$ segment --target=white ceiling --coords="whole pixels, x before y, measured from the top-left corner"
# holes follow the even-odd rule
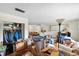
[[[10,3],[6,4],[8,3],[4,4],[3,3],[1,4],[0,2],[0,12],[3,12],[11,14],[17,16],[24,17],[29,19],[29,23],[32,24],[50,24],[56,22],[56,19],[63,18],[66,20],[70,20],[79,19],[79,4],[75,3],[76,4],[71,3],[73,4],[63,3],[64,4],[60,3],[59,4],[57,3],[18,3],[14,4],[16,3],[12,3],[8,4]],[[17,11],[16,12],[14,8],[18,8],[26,11],[24,12],[26,13],[21,13]]]

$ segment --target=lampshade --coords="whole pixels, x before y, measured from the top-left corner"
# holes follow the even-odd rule
[[[56,21],[57,23],[61,23],[65,20],[63,19],[57,19]]]

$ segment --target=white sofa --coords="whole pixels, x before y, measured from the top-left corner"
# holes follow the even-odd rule
[[[77,54],[73,53],[72,54],[72,50],[79,48],[79,42],[75,42],[74,46],[71,48],[68,47],[62,44],[59,44],[59,51],[63,51],[66,55],[67,53],[67,56],[73,56]]]

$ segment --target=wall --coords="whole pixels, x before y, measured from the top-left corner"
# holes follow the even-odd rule
[[[38,25],[29,25],[29,32],[41,32],[41,27]]]
[[[35,31],[40,33],[42,29],[43,30],[46,30],[46,32],[58,32],[59,28],[58,25],[46,25],[40,24],[42,25],[29,25],[29,31],[32,32],[30,31]],[[66,29],[66,27],[65,23],[64,26],[62,23],[61,28],[62,31],[65,27]]]
[[[79,41],[79,21],[78,20],[74,20],[69,22],[71,33],[73,39],[77,41]]]
[[[59,30],[59,26],[57,25],[51,25],[51,31],[56,32],[60,31]],[[61,30],[60,28],[61,32],[65,27],[66,26],[62,24],[61,26]]]
[[[0,23],[0,42],[3,41],[2,39],[3,37],[2,33],[3,35],[3,25],[1,21]]]
[[[28,27],[30,32],[34,32],[32,31],[36,32],[39,32],[40,34],[41,30],[45,30],[47,31],[45,32],[49,32],[50,30],[50,25],[29,25],[29,27]]]

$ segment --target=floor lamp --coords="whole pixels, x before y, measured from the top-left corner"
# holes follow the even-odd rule
[[[65,19],[57,19],[56,22],[57,22],[59,26],[58,37],[57,41],[59,42],[57,43],[60,43],[61,43],[61,36],[60,38],[61,32],[61,25],[64,20]],[[60,57],[61,53],[59,50],[59,55]],[[60,44],[58,44],[58,48],[59,48],[59,45]]]
[[[59,26],[58,37],[58,42],[60,42],[60,38],[61,30],[61,25],[64,20],[65,19],[57,19],[56,22],[57,22]]]

